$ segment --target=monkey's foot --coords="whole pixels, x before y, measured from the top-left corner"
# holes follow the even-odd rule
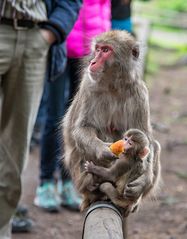
[[[99,184],[95,184],[87,186],[87,189],[91,192],[92,192],[99,188]]]
[[[84,199],[81,204],[80,207],[80,211],[82,212],[87,208],[89,207],[90,203],[91,202],[87,199]]]
[[[124,198],[132,201],[136,201],[139,198],[143,191],[143,185],[145,185],[141,183],[143,182],[139,180],[136,180],[128,184],[125,188],[123,196]]]
[[[125,208],[123,208],[123,216],[126,217],[131,213],[133,213],[137,211],[139,207],[139,204],[131,204]]]

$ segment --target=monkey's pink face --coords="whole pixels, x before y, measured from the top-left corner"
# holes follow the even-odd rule
[[[110,62],[112,57],[113,51],[112,47],[108,45],[102,44],[96,44],[94,53],[94,57],[90,62],[89,69],[91,73],[94,73],[102,71],[104,68],[104,66],[107,61]]]

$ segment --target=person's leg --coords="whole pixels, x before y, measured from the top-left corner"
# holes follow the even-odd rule
[[[68,101],[71,102],[73,98],[77,91],[80,81],[79,78],[80,80],[81,68],[81,63],[79,58],[69,58],[68,61],[68,72],[69,76],[68,80],[69,84],[69,96]],[[68,105],[67,106],[68,108]]]
[[[47,103],[46,105],[47,109],[46,113],[46,120],[44,123],[44,128],[41,141],[40,169],[40,184],[37,189],[36,196],[34,201],[35,205],[40,207],[50,212],[55,212],[59,211],[60,201],[57,195],[56,190],[56,183],[54,177],[59,164],[61,164],[62,152],[62,134],[60,124],[64,113],[66,101],[65,98],[65,89],[66,71],[64,74],[53,82],[46,82],[46,90],[48,93]]]
[[[64,95],[64,99],[61,117],[62,119],[65,113],[65,112],[71,103],[72,100],[76,92],[79,82],[79,73],[78,69],[79,63],[79,59],[69,58],[67,62],[66,72],[65,73],[63,77],[65,82],[64,88],[65,90]],[[66,168],[64,164],[63,166],[63,160],[61,160],[58,166],[60,167],[61,173],[61,178],[63,182],[71,180],[70,174],[69,173]],[[58,132],[60,133],[60,136],[58,137],[62,138],[62,132]],[[62,140],[60,143],[59,147],[62,147]],[[62,155],[63,153],[63,149],[60,153]]]
[[[35,205],[36,205],[50,212],[59,211],[59,199],[56,194],[56,190],[54,176],[55,172],[59,169],[62,170],[62,176],[61,187],[60,187],[58,183],[58,188],[61,188],[61,190],[59,190],[62,197],[62,202],[63,202],[72,208],[78,209],[80,203],[80,199],[77,195],[74,189],[71,179],[67,170],[64,166],[62,160],[63,150],[61,122],[64,115],[67,104],[69,93],[69,63],[64,73],[57,79],[53,82],[47,82],[48,93],[47,108],[47,116],[41,142],[41,150],[40,173],[40,178],[41,184],[37,189],[36,196],[34,201]]]
[[[126,18],[128,19],[117,20],[113,19],[112,22],[112,29],[115,30],[125,30],[129,32],[130,33],[132,33],[133,29],[133,26],[131,18]]]
[[[18,205],[14,214],[12,217],[11,223],[12,229],[12,233],[16,233],[25,232],[23,233],[30,232],[32,230],[34,223],[29,217],[28,212],[28,210],[26,206],[24,205]]]
[[[21,180],[20,176],[22,171],[23,165],[28,155],[28,151],[29,147],[32,130],[34,123],[43,88],[43,83],[48,49],[49,47],[42,38],[38,29],[33,29],[25,31],[15,31],[11,26],[0,25],[1,44],[0,53],[1,51],[0,74],[2,77],[2,82],[1,82],[3,98],[1,115],[0,136],[0,206],[0,228],[5,227],[5,225],[9,223],[9,220],[15,209],[19,200],[21,192]],[[9,68],[6,68],[6,65],[9,60]],[[1,236],[1,228],[0,230],[0,238]],[[10,59],[4,59],[8,57]]]
[[[42,97],[39,108],[37,115],[36,121],[34,127],[31,140],[30,151],[32,151],[35,147],[40,145],[41,141],[42,134],[45,127],[45,125],[47,114],[47,108],[48,92],[48,88],[46,82],[45,84],[44,91]]]
[[[65,96],[65,91],[66,71],[64,74],[53,82],[47,82],[49,95],[47,102],[47,114],[45,126],[42,137],[41,146],[41,151],[40,178],[41,182],[54,179],[54,173],[58,163],[62,160],[62,138],[61,123],[65,110],[66,101]]]
[[[11,237],[11,225],[8,223],[1,228],[0,229],[0,238],[5,239],[10,239]]]
[[[63,164],[63,159],[61,162],[61,177],[62,181],[59,181],[58,186],[59,191],[61,195],[62,203],[62,205],[67,207],[70,209],[75,210],[79,210],[82,200],[79,195],[75,189],[73,184],[69,173],[67,169]],[[75,59],[71,58],[73,59],[68,59],[68,63],[66,71],[65,80],[66,78],[66,91],[69,93],[67,98],[66,99],[65,103],[67,104],[65,106],[66,110],[69,106],[77,90],[79,84],[80,64],[79,59]]]
[[[7,198],[8,194],[9,188],[11,188],[11,179],[6,180],[7,175],[11,172],[11,167],[14,163],[10,157],[6,156],[6,151],[3,146],[2,135],[2,127],[0,124],[0,172],[1,170],[0,177],[0,216],[1,214],[0,221],[0,237],[6,238],[5,235],[9,233],[5,231],[7,231],[9,226],[9,220],[19,198],[20,190],[20,182],[15,175],[14,178],[16,178],[16,182],[19,181],[17,188],[16,193],[13,198],[13,200],[11,197]],[[4,92],[2,88],[2,83],[4,76],[5,73],[9,70],[14,52],[15,46],[15,38],[16,38],[15,34],[10,37],[9,38],[9,34],[11,34],[11,31],[6,26],[0,25],[0,39],[1,37],[0,52],[1,58],[0,65],[0,69],[1,91],[2,89],[1,96],[1,104],[2,102],[2,97],[4,94]],[[2,108],[4,106],[1,106],[1,118],[3,117]],[[6,212],[7,207],[8,211]],[[10,228],[9,231],[10,233]]]

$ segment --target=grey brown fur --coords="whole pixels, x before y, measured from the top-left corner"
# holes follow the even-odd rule
[[[134,211],[134,208],[138,209],[137,208],[139,202],[140,202],[142,195],[135,201],[134,201],[127,197],[126,199],[124,196],[124,191],[127,186],[135,179],[141,176],[147,169],[148,163],[146,159],[148,156],[150,151],[149,148],[149,142],[147,136],[141,131],[137,129],[130,129],[125,133],[124,138],[128,139],[130,136],[133,143],[131,148],[126,149],[123,153],[120,154],[118,159],[113,163],[112,163],[111,167],[107,168],[95,165],[91,162],[86,162],[85,167],[86,171],[95,175],[97,175],[97,179],[95,176],[94,182],[98,188],[99,187],[102,192],[106,194],[111,201],[116,205],[123,208],[129,207],[127,212]]]
[[[93,175],[85,172],[84,165],[86,161],[92,161],[97,165],[106,167],[110,167],[112,159],[116,158],[109,149],[108,144],[122,138],[124,133],[131,128],[136,128],[141,130],[148,136],[150,145],[150,153],[147,159],[147,169],[141,176],[134,179],[124,191],[124,196],[128,197],[135,201],[142,195],[146,195],[158,182],[160,171],[160,147],[158,142],[153,139],[150,121],[150,115],[148,91],[144,83],[139,75],[139,49],[137,43],[129,34],[124,31],[111,31],[103,34],[94,39],[90,59],[94,59],[94,52],[95,44],[106,44],[112,46],[114,52],[111,58],[102,66],[100,70],[94,73],[89,71],[88,65],[84,70],[83,75],[79,89],[71,105],[64,118],[63,125],[64,147],[65,152],[64,155],[65,162],[70,171],[72,177],[79,192],[83,194],[83,208],[87,207],[91,203],[96,200],[101,200],[105,198],[103,194],[89,189],[89,182],[93,182]]]

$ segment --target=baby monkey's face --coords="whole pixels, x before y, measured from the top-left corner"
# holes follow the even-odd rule
[[[124,140],[124,150],[123,154],[127,156],[129,158],[133,158],[138,156],[140,151],[143,148],[141,147],[140,147],[139,143],[134,139],[133,135],[124,135],[123,142]]]
[[[127,150],[131,148],[134,148],[134,144],[135,144],[133,140],[132,141],[132,136],[129,136],[125,135],[124,138],[124,146],[125,150]]]
[[[149,153],[148,140],[146,136],[140,132],[138,132],[134,130],[134,133],[129,133],[125,134],[123,139],[124,143],[124,152],[121,154],[123,154],[130,159],[131,158],[138,159],[136,158],[142,159]]]

